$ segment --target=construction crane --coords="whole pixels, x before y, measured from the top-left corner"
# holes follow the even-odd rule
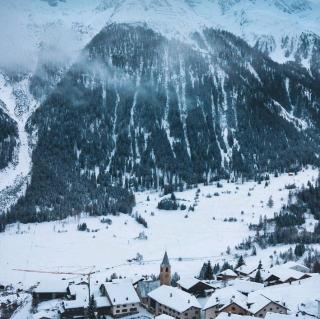
[[[34,273],[50,274],[59,275],[70,275],[83,276],[87,277],[88,292],[88,307],[90,306],[91,290],[91,276],[94,274],[98,272],[96,271],[91,271],[87,273],[71,272],[65,272],[55,271],[57,272],[51,271],[39,270],[21,269],[11,269],[15,271]]]

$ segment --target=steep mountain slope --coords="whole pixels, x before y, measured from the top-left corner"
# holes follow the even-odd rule
[[[16,145],[17,131],[16,123],[5,113],[5,105],[0,99],[0,170],[6,167],[13,159],[14,149]]]
[[[101,31],[88,45],[80,58],[33,116],[29,128],[38,132],[38,143],[33,153],[33,167],[31,183],[25,195],[12,210],[9,218],[28,220],[60,218],[72,212],[77,213],[84,210],[94,213],[104,213],[118,210],[126,212],[131,210],[132,199],[123,188],[130,187],[157,187],[172,184],[176,187],[189,183],[206,182],[225,175],[240,175],[252,177],[266,171],[283,170],[305,163],[318,163],[320,118],[320,89],[308,72],[291,65],[279,65],[228,32],[209,29],[192,35],[192,45],[169,39],[143,25],[112,24]]]

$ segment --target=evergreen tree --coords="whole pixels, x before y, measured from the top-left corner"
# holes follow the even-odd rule
[[[237,268],[242,266],[246,264],[245,263],[242,255],[241,255],[238,260],[236,267]]]
[[[254,281],[258,283],[263,283],[263,279],[262,278],[260,269],[258,269],[258,271],[256,273]]]
[[[207,263],[205,262],[202,267],[199,274],[198,278],[201,280],[204,280],[205,278],[205,276],[207,272]]]
[[[206,270],[205,275],[205,280],[212,280],[214,278],[213,273],[213,271],[210,261],[208,261]]]
[[[294,252],[297,257],[302,257],[305,252],[306,249],[304,244],[297,244],[295,247],[295,248]]]

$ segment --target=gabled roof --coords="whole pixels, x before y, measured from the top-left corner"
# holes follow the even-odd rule
[[[163,267],[170,266],[169,259],[167,253],[168,252],[165,252],[161,265]]]
[[[232,302],[236,302],[238,304],[243,305],[246,301],[246,297],[241,293],[232,287],[225,287],[227,288],[218,289],[211,295],[206,304],[204,307],[204,310],[212,307],[221,305],[223,306]]]
[[[34,290],[34,292],[39,293],[67,293],[68,282],[63,280],[44,280],[46,281],[41,281],[38,285]]]
[[[271,303],[274,303],[285,309],[287,309],[286,307],[271,299],[261,294],[256,296],[255,297],[252,301],[253,302],[249,308],[251,313],[255,314],[264,308]]]
[[[106,292],[110,302],[113,306],[116,305],[121,305],[131,303],[137,303],[141,302],[132,284],[128,282],[124,281],[122,282],[115,283],[111,282],[105,284],[105,286]]]
[[[240,272],[244,274],[248,275],[252,273],[256,270],[257,270],[258,267],[256,266],[251,266],[243,265],[241,266],[237,268],[236,267],[236,272]]]
[[[148,296],[153,299],[159,303],[168,307],[180,313],[185,311],[192,307],[201,309],[201,306],[195,297],[188,293],[180,289],[169,286],[163,285],[149,293]]]
[[[281,314],[277,313],[267,312],[265,318],[266,319],[295,319],[298,317],[294,315],[289,315]]]
[[[154,317],[156,318],[154,319],[175,319],[175,318],[166,314],[162,314]]]
[[[238,291],[245,294],[248,294],[254,291],[256,291],[264,288],[264,285],[260,283],[258,283],[251,281],[237,278],[228,282],[228,284]]]
[[[200,283],[208,287],[206,288],[208,289],[214,289],[214,287],[210,285],[210,284],[193,277],[182,277],[177,283],[180,287],[186,290],[188,290],[192,288],[196,285]]]
[[[240,308],[248,312],[248,313],[252,313],[251,312],[248,307],[246,303],[244,302],[239,301],[241,300],[230,300],[230,302],[222,306],[219,310],[219,311],[223,311],[223,310],[231,305],[236,305]]]
[[[193,277],[183,277],[185,278],[181,278],[177,283],[179,285],[183,288],[187,290],[191,288],[197,284],[197,283],[201,282],[200,280]]]
[[[220,275],[225,276],[236,277],[238,276],[234,271],[230,269],[227,269],[223,271],[218,274],[218,276],[222,276]]]
[[[111,305],[107,297],[105,296],[97,296],[99,297],[95,297],[96,304],[96,308],[99,308],[110,307]]]
[[[222,312],[215,318],[218,319],[252,319],[252,316],[245,316],[234,314],[223,312]]]

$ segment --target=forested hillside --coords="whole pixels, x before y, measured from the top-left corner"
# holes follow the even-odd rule
[[[222,177],[254,177],[263,172],[294,170],[305,164],[318,164],[320,116],[320,90],[317,81],[296,64],[279,65],[235,36],[225,31],[206,29],[202,34],[194,33],[192,45],[168,39],[142,25],[112,24],[101,31],[87,46],[78,60],[32,117],[29,126],[30,133],[37,130],[38,142],[32,156],[33,165],[31,182],[24,197],[10,210],[9,220],[35,221],[59,218],[84,211],[94,214],[103,214],[117,211],[130,212],[134,201],[130,189],[149,188],[160,188],[168,184],[175,188],[218,179]]]

